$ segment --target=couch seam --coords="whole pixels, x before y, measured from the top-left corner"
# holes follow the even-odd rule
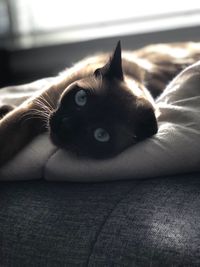
[[[97,243],[99,237],[102,232],[103,229],[107,222],[111,216],[112,214],[120,203],[138,186],[139,182],[138,180],[137,183],[129,190],[125,193],[125,197],[124,194],[117,202],[108,214],[102,224],[100,225],[99,230],[97,233],[91,249],[90,252],[88,259],[86,263],[86,266],[89,267],[90,260],[92,255],[94,251],[95,246]]]
[[[42,179],[46,180],[45,177],[46,170],[46,166],[49,160],[56,154],[59,149],[58,148],[54,148],[54,150],[52,152],[47,158],[44,163],[44,165],[41,172]]]

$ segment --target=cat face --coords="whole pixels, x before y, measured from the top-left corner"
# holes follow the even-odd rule
[[[122,68],[120,43],[119,42],[113,55],[106,65],[99,69],[95,70],[94,74],[89,77],[73,83],[68,87],[61,97],[58,107],[51,115],[49,119],[50,136],[54,144],[83,156],[89,156],[97,158],[105,158],[117,154],[129,146],[134,144],[141,140],[150,136],[157,132],[157,124],[153,108],[150,102],[143,97],[139,97],[130,90],[129,85],[124,79]]]

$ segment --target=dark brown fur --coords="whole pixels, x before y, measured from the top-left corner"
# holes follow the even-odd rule
[[[60,104],[60,99],[64,99],[69,87],[78,82],[79,86],[86,87],[94,82],[93,75],[96,69],[101,68],[107,64],[109,54],[103,54],[83,60],[74,67],[63,72],[59,78],[57,83],[53,85],[46,90],[39,96],[29,100],[20,106],[11,111],[0,120],[0,166],[11,158],[38,134],[46,130],[42,118],[37,116],[31,115],[31,111],[36,110],[41,113],[47,110],[52,109],[56,110]],[[142,96],[138,97],[136,91],[132,90],[132,95],[134,99],[133,103],[141,107],[135,119],[140,125],[141,130],[144,126],[145,117],[148,118],[148,111],[151,112],[153,104],[149,98],[148,94],[144,93],[147,88],[155,99],[162,92],[169,81],[182,69],[200,59],[200,43],[178,43],[171,44],[151,45],[132,52],[124,52],[122,58],[123,73],[130,81],[135,83],[135,87],[140,90]],[[129,101],[127,97],[130,91],[121,95],[126,101]],[[122,86],[118,84],[121,94],[122,90]],[[111,101],[110,105],[116,104]],[[127,91],[128,85],[124,90]],[[142,140],[142,131],[140,134]],[[145,127],[147,126],[145,121]]]

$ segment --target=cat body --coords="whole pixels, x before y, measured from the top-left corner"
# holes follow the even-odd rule
[[[168,82],[182,69],[200,59],[200,43],[184,43],[152,45],[143,48],[132,52],[123,52],[121,57],[121,49],[119,42],[112,56],[106,53],[84,59],[71,68],[61,73],[58,77],[56,83],[12,110],[8,109],[6,116],[5,106],[0,123],[0,166],[8,161],[36,136],[40,133],[49,130],[52,142],[60,147],[84,156],[90,156],[100,158],[104,158],[119,153],[127,147],[153,135],[157,132],[156,108],[154,99],[161,94]],[[43,122],[46,117],[46,124]]]

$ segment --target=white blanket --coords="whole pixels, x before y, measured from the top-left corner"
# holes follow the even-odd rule
[[[156,135],[136,145],[131,147],[112,159],[101,160],[85,159],[85,160],[73,157],[66,151],[59,149],[52,145],[47,133],[37,137],[14,158],[0,169],[0,180],[23,180],[43,178],[47,180],[66,181],[78,181],[82,182],[146,178],[200,171],[200,61],[195,64],[187,68],[176,77],[169,85],[161,96],[156,100],[161,113],[158,119],[159,125],[159,130]],[[51,84],[52,80],[44,79],[44,80],[22,86],[10,87],[0,90],[0,105],[11,103],[18,104],[37,90],[41,90],[46,86]]]

